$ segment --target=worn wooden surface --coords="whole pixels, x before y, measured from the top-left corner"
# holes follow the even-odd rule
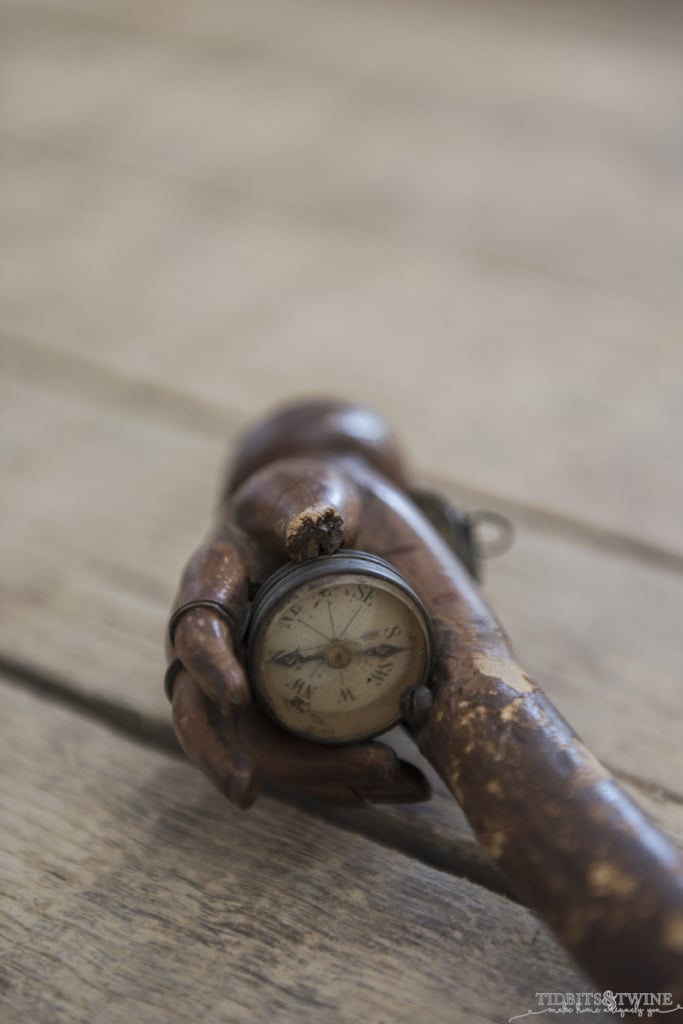
[[[455,991],[469,1021],[503,1020],[509,1007],[524,1007],[530,989],[572,986],[576,973],[528,911],[465,880],[455,885],[448,875],[267,798],[249,816],[229,807],[185,766],[3,685],[3,719],[7,733],[2,753],[3,879],[8,896],[2,931],[5,959],[5,996],[19,1019],[37,1022],[178,1020],[182,1021],[357,1020],[361,1006],[368,1020],[414,1022],[426,1005],[444,1013]]]
[[[429,806],[342,813],[276,793],[245,816],[227,807],[175,753],[161,686],[163,624],[180,567],[206,524],[229,443],[271,402],[318,390],[368,401],[389,415],[404,438],[419,476],[472,506],[483,502],[512,514],[519,526],[515,549],[488,569],[487,590],[523,661],[584,738],[662,825],[683,843],[682,637],[683,555],[681,280],[683,254],[681,13],[677,5],[555,4],[332,3],[273,0],[257,5],[2,0],[0,113],[0,662],[3,666],[1,871],[3,875],[1,1019],[38,1021],[415,1020],[502,1021],[533,1006],[535,991],[583,990],[587,984],[526,911],[507,898],[456,808],[441,792]]]

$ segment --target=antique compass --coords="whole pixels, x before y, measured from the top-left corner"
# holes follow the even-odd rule
[[[346,551],[287,566],[274,573],[260,588],[253,603],[247,633],[248,676],[261,701],[275,719],[293,733],[318,742],[343,743],[364,739],[390,729],[401,717],[401,697],[407,691],[428,681],[431,656],[431,635],[429,617],[419,597],[396,568],[379,557],[362,552]]]

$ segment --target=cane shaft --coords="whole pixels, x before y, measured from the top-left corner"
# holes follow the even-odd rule
[[[417,509],[396,488],[366,479],[366,498],[359,547],[381,536],[385,557],[394,557],[431,612],[435,624],[437,656],[432,684],[433,706],[427,719],[414,738],[454,794],[485,849],[500,867],[515,894],[548,923],[593,979],[603,986],[624,991],[672,992],[683,1005],[683,861],[680,852],[630,799],[604,767],[592,755],[543,692],[531,682],[513,656],[503,630],[472,578]]]
[[[422,749],[457,798],[484,847],[500,867],[516,894],[548,923],[594,979],[605,987],[630,991],[673,991],[683,1003],[683,865],[678,851],[638,809],[578,739],[547,698],[538,691],[511,693],[510,680],[523,678],[515,663],[499,657],[482,660],[487,672],[473,671],[465,680],[457,668],[448,682],[438,688],[431,718],[419,741]]]

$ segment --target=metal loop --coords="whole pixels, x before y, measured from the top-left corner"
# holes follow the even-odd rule
[[[461,512],[444,496],[433,492],[415,489],[409,492],[412,499],[455,554],[460,558],[472,577],[480,581],[480,565],[479,554],[468,517]]]
[[[507,552],[510,548],[514,540],[515,531],[512,522],[502,514],[487,509],[476,509],[466,515],[470,525],[475,534],[475,543],[479,557],[486,559],[497,557]],[[494,526],[494,537],[487,542],[478,533],[480,526]]]
[[[227,606],[210,599],[200,599],[181,604],[172,614],[169,623],[169,637],[172,648],[175,649],[174,634],[180,618],[187,612],[196,608],[207,608],[218,613],[228,626],[234,643],[238,645],[241,633],[234,615]]]
[[[166,671],[164,678],[164,691],[170,703],[172,703],[173,697],[173,687],[177,674],[184,667],[179,659],[177,658],[171,662]]]

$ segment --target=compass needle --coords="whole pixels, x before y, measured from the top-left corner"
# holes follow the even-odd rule
[[[309,629],[321,636],[326,640],[331,640],[332,638],[307,622],[299,618],[295,620]]]
[[[350,618],[343,629],[340,634],[340,638],[344,636],[354,621],[361,610],[363,606],[359,605],[352,614]]]
[[[328,612],[332,637],[335,638],[335,628],[333,619],[331,602],[328,599],[327,604]]]

